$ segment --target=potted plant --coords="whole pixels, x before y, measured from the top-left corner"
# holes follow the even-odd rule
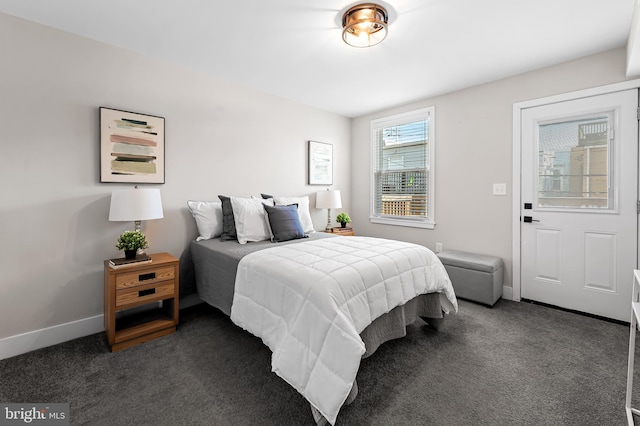
[[[140,231],[126,231],[120,235],[117,242],[116,248],[125,251],[125,258],[130,259],[135,258],[137,250],[147,248],[148,246],[145,235]]]
[[[347,224],[351,222],[351,220],[348,214],[343,212],[341,213],[339,213],[336,218],[336,221],[340,223],[342,228],[345,228]]]

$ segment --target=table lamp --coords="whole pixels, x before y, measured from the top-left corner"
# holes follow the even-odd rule
[[[340,192],[339,190],[331,190],[327,189],[326,191],[321,191],[317,192],[316,197],[316,208],[321,209],[328,208],[328,220],[326,228],[327,231],[331,230],[331,208],[342,208]]]
[[[109,221],[134,221],[135,231],[140,231],[142,220],[150,220],[163,218],[163,211],[160,190],[153,188],[148,188],[142,189],[137,186],[131,189],[120,189],[112,191],[109,216]]]

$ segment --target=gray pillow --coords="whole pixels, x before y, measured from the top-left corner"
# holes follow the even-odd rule
[[[230,197],[219,195],[219,198],[222,204],[222,211],[223,215],[222,226],[222,233],[220,236],[221,241],[237,240],[237,234],[235,224],[235,220],[234,216],[231,202]]]
[[[292,205],[280,206],[272,206],[264,205],[267,214],[272,236],[272,241],[277,242],[281,242],[296,239],[306,238],[309,236],[305,234],[300,221],[297,209],[298,208],[297,204],[290,204]]]

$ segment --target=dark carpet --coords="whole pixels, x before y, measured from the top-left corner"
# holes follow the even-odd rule
[[[500,300],[493,309],[461,300],[459,313],[448,316],[441,331],[434,331],[419,320],[408,328],[406,337],[383,344],[375,354],[363,361],[357,378],[360,392],[353,404],[343,407],[338,417],[337,425],[622,425],[626,422],[624,406],[626,385],[629,327],[537,305]],[[0,402],[67,402],[71,404],[71,424],[76,425],[314,425],[309,405],[297,392],[270,371],[270,352],[259,339],[238,328],[220,312],[204,304],[181,311],[179,332],[117,353],[110,353],[103,334],[97,334],[0,361]]]

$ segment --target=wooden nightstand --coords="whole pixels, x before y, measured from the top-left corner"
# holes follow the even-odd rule
[[[113,268],[109,266],[109,260],[104,260],[104,319],[105,331],[108,342],[113,352],[175,332],[179,316],[179,260],[168,253],[149,254],[152,259],[151,263],[135,264]],[[162,308],[150,309],[116,319],[116,312],[126,310],[159,301],[163,301]]]
[[[355,231],[351,228],[334,227],[329,231],[325,230],[324,232],[333,233],[337,235],[344,236],[355,236]]]

